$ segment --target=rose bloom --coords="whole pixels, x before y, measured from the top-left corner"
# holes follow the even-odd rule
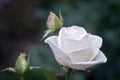
[[[69,27],[62,27],[59,32],[58,36],[54,36],[48,37],[45,41],[45,43],[48,43],[52,50],[56,60],[59,64],[64,66],[67,67],[77,70],[85,70],[87,68],[92,67],[90,66],[97,64],[104,63],[108,60],[107,59],[103,53],[100,49],[102,45],[102,38],[96,35],[92,35],[92,34],[86,32],[86,30],[82,27],[76,26],[73,26]]]

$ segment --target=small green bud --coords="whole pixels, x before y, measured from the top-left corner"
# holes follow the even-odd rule
[[[59,30],[62,26],[63,24],[63,19],[61,13],[59,13],[59,17],[58,17],[52,12],[51,11],[48,17],[47,21],[46,25],[47,23],[48,30],[55,31]]]
[[[56,35],[57,35],[60,29],[63,25],[63,18],[61,14],[61,12],[59,12],[59,17],[56,16],[55,13],[51,12],[50,13],[47,20],[46,24],[48,28],[48,30],[46,30],[44,35],[43,36],[41,40],[43,40],[47,35],[48,37],[48,34],[52,32]]]
[[[48,28],[48,30],[46,30],[44,35],[43,36],[41,40],[43,40],[46,36],[47,38],[48,34],[53,32],[56,36],[57,35],[60,29],[63,25],[63,18],[61,14],[61,12],[59,12],[59,17],[56,16],[55,13],[51,12],[50,13],[47,20],[46,24]]]
[[[18,57],[15,64],[15,70],[18,75],[22,75],[27,71],[28,71],[30,67],[29,62],[29,56],[27,61],[26,58],[27,54],[23,53],[21,53]]]

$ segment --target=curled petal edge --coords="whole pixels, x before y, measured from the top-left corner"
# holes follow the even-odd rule
[[[45,41],[45,43],[48,43],[52,50],[56,60],[60,65],[69,66],[70,65],[72,61],[71,60],[67,55],[68,54],[66,54],[61,50],[60,49],[58,46],[57,40],[57,36],[51,36],[53,37],[48,37]]]
[[[107,62],[107,58],[106,57],[103,53],[102,51],[99,51],[98,55],[96,56],[97,57],[92,60],[94,61],[82,62],[72,63],[70,67],[73,69],[80,70],[85,70],[90,67],[96,64],[106,63]]]

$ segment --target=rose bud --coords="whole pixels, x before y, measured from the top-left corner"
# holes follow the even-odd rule
[[[63,24],[63,19],[60,11],[59,13],[59,17],[58,17],[52,12],[50,12],[50,13],[47,20],[46,24],[48,28],[48,30],[46,30],[44,35],[43,36],[41,40],[42,40],[47,36],[48,36],[49,33],[53,32],[55,35],[58,34],[59,31]]]
[[[54,31],[58,30],[62,27],[63,23],[63,19],[61,15],[61,13],[59,13],[59,17],[58,17],[52,12],[51,11],[48,17],[47,22],[46,24],[49,30]]]
[[[22,75],[27,71],[28,71],[30,67],[29,62],[29,56],[27,61],[26,58],[27,54],[23,53],[21,53],[18,57],[15,64],[15,70],[17,74]]]

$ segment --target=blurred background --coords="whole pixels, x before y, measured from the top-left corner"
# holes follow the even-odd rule
[[[103,37],[103,45],[101,49],[105,54],[107,56],[108,60],[106,64],[101,64],[97,66],[95,66],[91,73],[79,72],[75,73],[74,80],[120,80],[120,0],[0,0],[0,69],[7,68],[5,67],[13,66],[14,68],[14,64],[20,52],[25,52],[30,54],[31,65],[38,66],[45,65],[46,69],[55,72],[53,73],[57,73],[57,64],[51,51],[48,45],[43,42],[44,41],[40,42],[40,40],[46,29],[46,21],[50,11],[54,12],[58,15],[59,10],[61,10],[64,20],[64,26],[68,26],[75,25],[83,26],[90,33],[95,34],[100,36]],[[29,75],[28,80],[46,80],[42,74],[37,70],[38,71],[34,70],[29,73]],[[19,77],[13,73],[5,72],[4,73],[0,73],[0,80],[19,80]]]

